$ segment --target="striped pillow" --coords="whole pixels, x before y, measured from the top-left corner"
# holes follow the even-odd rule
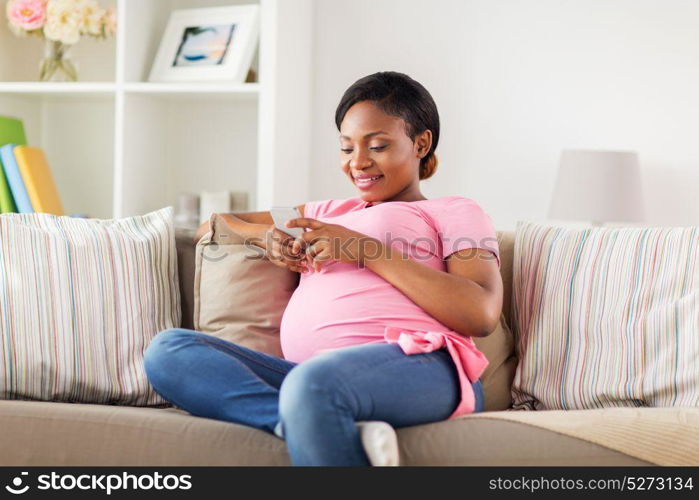
[[[0,215],[0,398],[134,405],[141,406],[167,404],[148,383],[143,366],[143,353],[152,338],[160,331],[180,324],[180,299],[178,287],[172,206],[145,215],[113,220],[71,218],[41,213]]]
[[[699,406],[699,227],[594,228],[580,229],[553,227],[519,220],[516,228],[513,276],[513,323],[518,334],[517,351],[519,362],[512,385],[513,408],[523,410],[583,409],[604,407],[667,406]]]

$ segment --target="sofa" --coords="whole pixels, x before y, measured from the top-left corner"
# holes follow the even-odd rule
[[[291,465],[283,440],[259,430],[241,425],[193,416],[183,410],[173,407],[162,408],[15,400],[1,400],[0,408],[0,466],[178,466]],[[427,465],[496,466],[655,465],[659,462],[640,452],[607,446],[604,439],[595,439],[595,432],[630,416],[636,421],[653,408],[616,408],[605,410],[575,410],[564,412],[524,412],[490,411],[486,400],[486,411],[451,420],[397,429],[401,466]],[[195,246],[190,233],[180,232],[176,236],[183,328],[192,328]],[[513,231],[498,231],[498,237],[505,294],[502,312],[506,321],[511,318],[512,268],[515,235]],[[545,417],[554,422],[574,422],[570,429],[546,427]],[[527,413],[527,419],[505,418],[509,414]],[[513,350],[511,357],[506,361],[513,368],[517,361]],[[656,421],[654,416],[647,421],[652,425]],[[690,422],[698,432],[699,424]]]

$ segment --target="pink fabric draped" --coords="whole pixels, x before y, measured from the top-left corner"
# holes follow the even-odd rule
[[[389,343],[398,344],[406,355],[428,353],[446,347],[452,358],[458,373],[461,392],[461,400],[455,411],[447,418],[452,419],[475,411],[475,395],[471,384],[477,381],[489,363],[485,355],[477,349],[472,339],[463,336],[455,332],[441,332],[412,330],[389,326],[384,330],[384,338]]]

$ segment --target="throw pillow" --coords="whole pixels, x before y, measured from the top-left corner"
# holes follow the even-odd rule
[[[143,366],[143,353],[150,341],[159,331],[180,325],[180,310],[172,206],[144,215],[112,220],[75,218],[41,213],[6,214],[0,215],[0,392],[0,398],[145,406],[168,404],[150,387]]]
[[[517,364],[517,359],[515,355],[514,337],[507,320],[510,316],[511,304],[512,282],[511,278],[513,261],[514,231],[497,231],[497,241],[501,264],[500,268],[503,284],[503,306],[499,326],[486,338],[473,337],[476,347],[487,357],[489,363],[480,378],[482,382],[485,396],[485,411],[499,411],[508,409],[512,406],[511,386]]]
[[[260,352],[283,357],[279,338],[281,318],[285,308],[299,281],[298,273],[276,266],[266,258],[263,249],[254,245],[232,230],[218,214],[213,214],[210,219],[210,231],[197,242],[194,284],[194,329]]]
[[[554,227],[518,220],[515,237],[513,322],[518,333],[517,351],[519,362],[512,388],[514,409],[538,410],[579,409],[632,406],[699,406],[699,266],[699,227],[592,228],[586,229]]]
[[[473,337],[476,347],[487,357],[489,363],[480,378],[483,385],[485,400],[484,411],[502,411],[510,408],[512,404],[511,391],[511,386],[518,360],[514,354],[514,339],[503,313],[498,328],[485,338]]]

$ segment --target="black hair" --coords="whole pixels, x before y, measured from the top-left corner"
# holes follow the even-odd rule
[[[347,111],[355,104],[362,101],[371,101],[386,114],[403,119],[406,125],[406,134],[414,141],[417,135],[428,129],[432,131],[432,143],[429,152],[420,161],[420,179],[426,179],[433,174],[437,166],[437,160],[435,152],[439,139],[440,125],[437,107],[430,93],[418,82],[405,74],[391,71],[385,71],[372,74],[359,79],[345,91],[336,110],[335,117],[336,125],[339,131],[341,124]]]

